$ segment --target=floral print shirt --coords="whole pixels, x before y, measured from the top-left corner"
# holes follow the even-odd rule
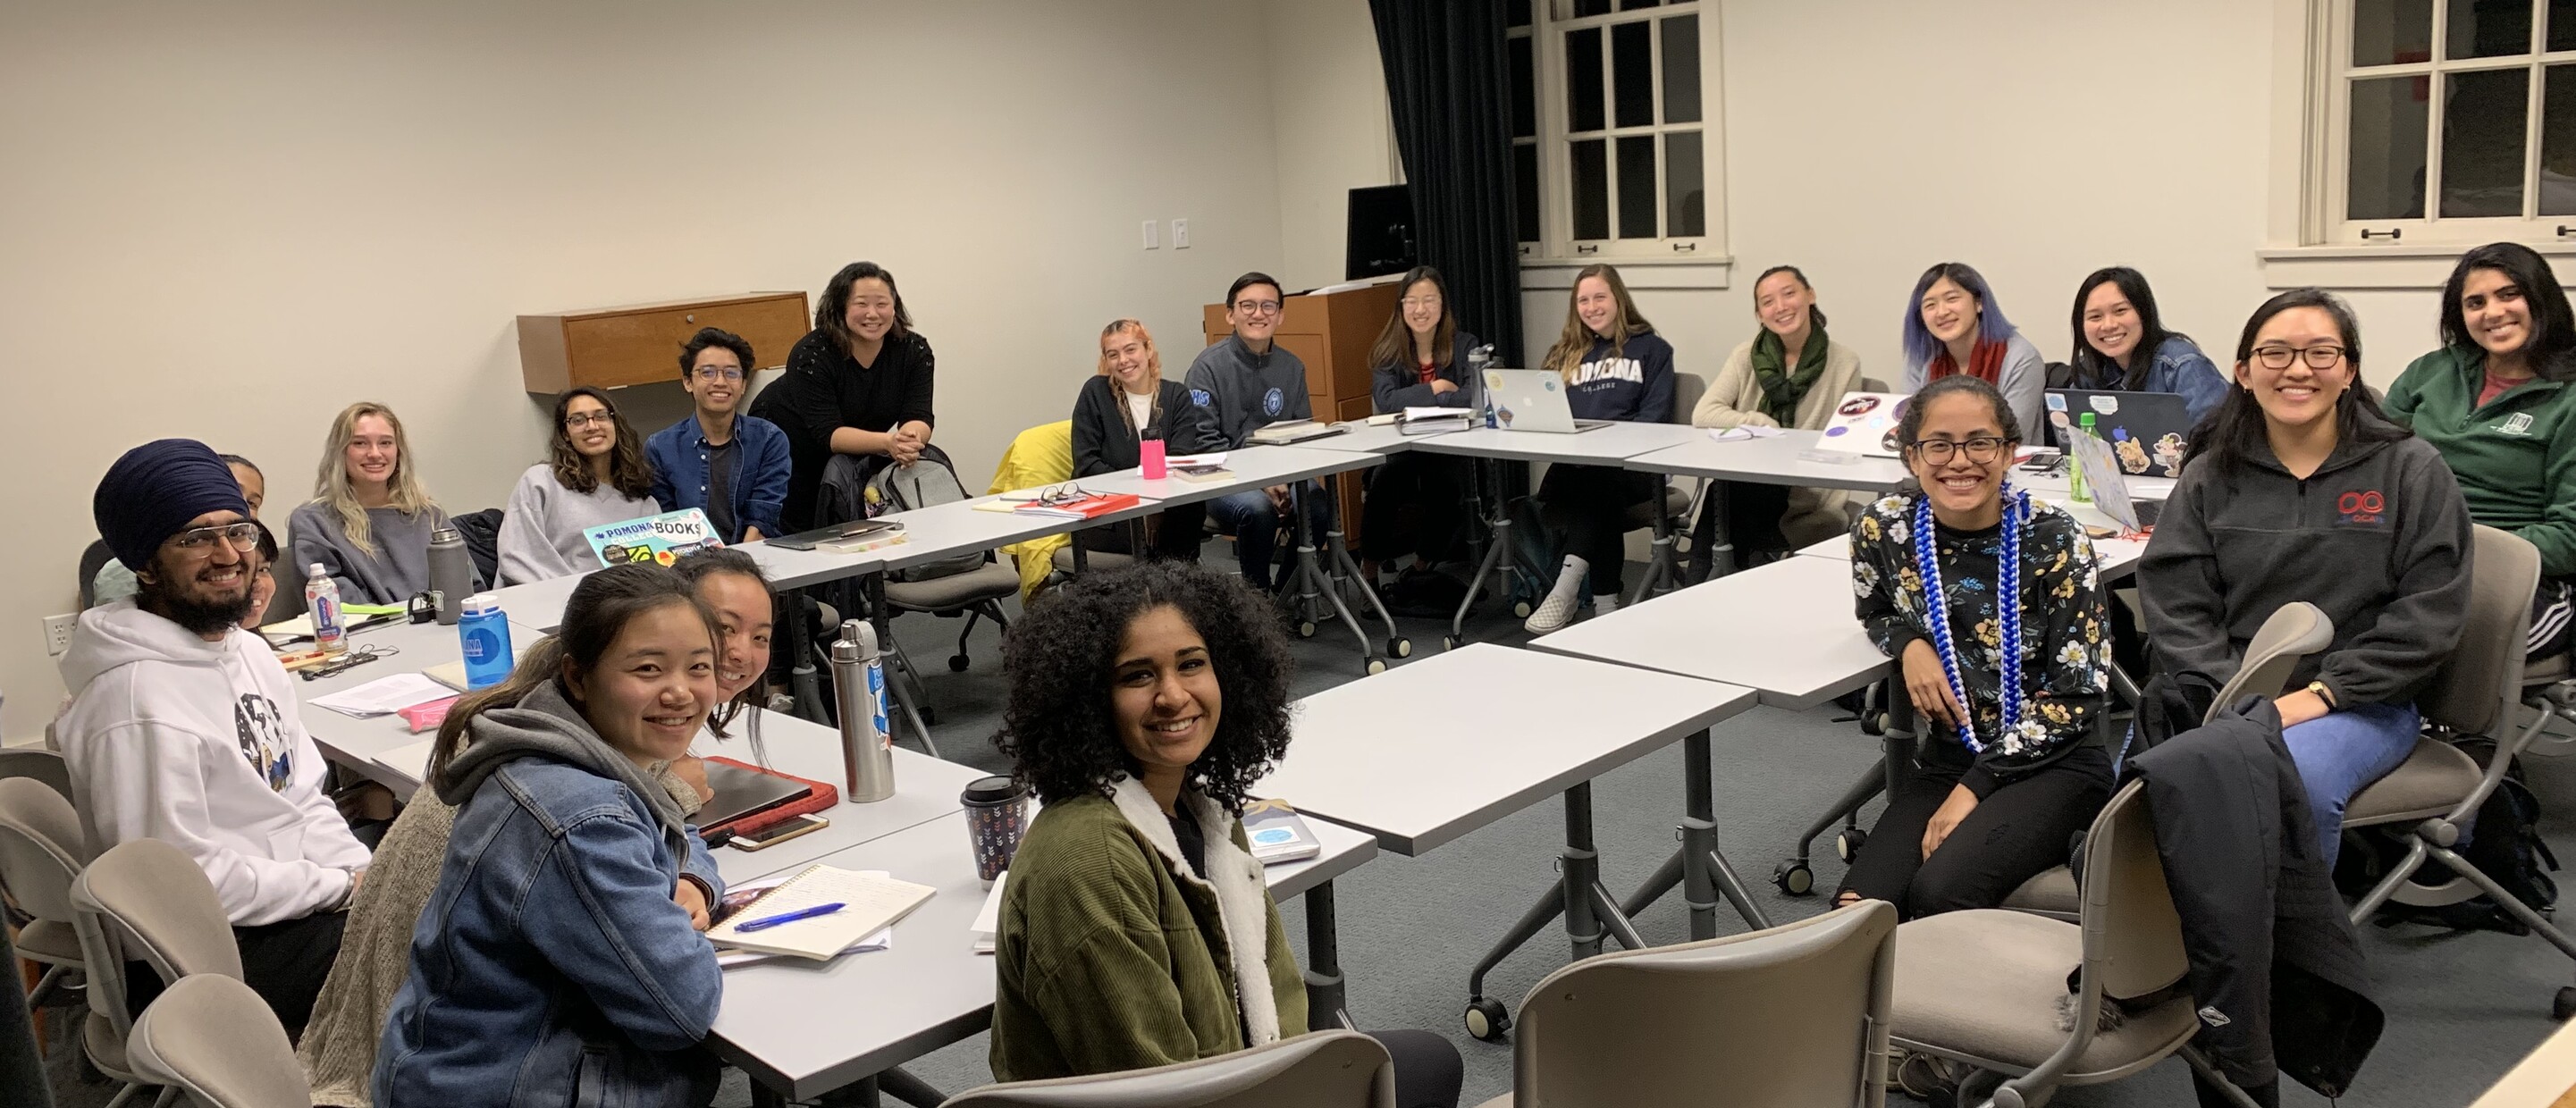
[[[1986,747],[1961,779],[1981,798],[2004,782],[2095,739],[2097,717],[2104,711],[2112,656],[2095,554],[2080,524],[2063,511],[2036,499],[2020,543],[2023,689],[2018,724],[2010,734],[2001,729],[2001,621],[1997,594],[2001,528],[1966,533],[1936,524],[1935,546],[1953,640],[1957,644],[1977,734]],[[1900,658],[1913,640],[1933,638],[1911,531],[1917,495],[1885,496],[1867,508],[1851,531],[1856,614],[1872,641],[1891,658]],[[1950,731],[1951,758],[1965,757],[1965,745]]]

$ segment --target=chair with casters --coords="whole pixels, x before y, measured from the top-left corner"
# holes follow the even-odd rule
[[[2576,682],[2567,681],[2564,656],[2530,668],[2525,657],[2531,601],[2541,575],[2539,553],[2529,542],[2505,530],[2475,526],[2471,592],[2460,639],[2416,702],[2425,722],[2448,736],[2496,736],[2496,748],[2484,766],[2444,738],[2422,737],[2401,767],[2365,788],[2347,804],[2343,826],[2348,833],[2370,829],[2399,838],[2406,851],[2351,912],[2357,926],[2389,902],[2428,907],[2454,904],[2482,895],[2573,959],[2576,940],[2455,852],[2467,822],[2501,784],[2517,755],[2532,745],[2553,718],[2576,719]],[[2553,999],[2553,1015],[2562,1021],[2576,1015],[2576,987],[2561,987]],[[2452,876],[2436,885],[2414,881],[2429,861],[2440,861]],[[2530,723],[2515,730],[2513,708],[2520,704],[2535,710]]]
[[[1890,1041],[1898,1048],[1965,1066],[1955,1103],[2015,1108],[2046,1103],[2060,1087],[2116,1081],[2177,1053],[2235,1104],[2252,1108],[2256,1102],[2231,1084],[2189,1043],[2200,1027],[2189,992],[2173,989],[2189,971],[2181,929],[2165,880],[2141,781],[2120,788],[2093,822],[2083,844],[2086,877],[2077,924],[2010,909],[1957,910],[1907,922],[1896,928],[1896,970]],[[2158,996],[2108,1030],[2098,1029],[2103,1007],[2114,999]],[[2063,1022],[2069,965],[2078,967],[2071,1026]]]
[[[72,803],[34,777],[0,777],[0,892],[5,892],[12,908],[10,922],[18,928],[14,946],[18,957],[45,967],[27,998],[31,1008],[41,1008],[70,992],[88,968],[78,930],[76,913],[69,894],[87,860],[84,833]]]
[[[1374,1039],[1352,1031],[1328,1029],[1216,1057],[1121,1073],[996,1084],[970,1090],[947,1100],[941,1108],[1396,1108],[1392,1062],[1385,1048]]]
[[[220,974],[198,973],[177,980],[134,1021],[127,1043],[127,1056],[134,1069],[150,1083],[184,1096],[193,1108],[303,1108],[311,1102],[311,1092],[287,1034],[265,1001],[244,982]]]
[[[2334,632],[2332,621],[2311,603],[2293,601],[2273,611],[2247,646],[2245,662],[2220,690],[2204,717],[2204,723],[2216,717],[2227,706],[2247,694],[2278,696],[2302,661],[2330,645]],[[2002,907],[2070,921],[2077,919],[2081,903],[2071,871],[2061,865],[2031,878],[2006,898]]]
[[[1518,1011],[1511,1094],[1485,1102],[1482,1108],[1677,1108],[1720,1102],[1781,1108],[1876,1108],[1885,1102],[1889,1023],[1896,969],[1897,916],[1893,906],[1873,899],[1768,930],[1685,944],[1598,956],[1555,970],[1533,988]]]

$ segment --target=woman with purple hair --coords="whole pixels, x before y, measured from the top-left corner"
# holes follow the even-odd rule
[[[1972,375],[1997,387],[2024,428],[2041,428],[2046,369],[2042,355],[2005,317],[1984,278],[1973,268],[1960,262],[1942,262],[1927,269],[1916,283],[1904,323],[1904,344],[1907,364],[1902,391],[1911,395],[1931,381],[1958,374]]]

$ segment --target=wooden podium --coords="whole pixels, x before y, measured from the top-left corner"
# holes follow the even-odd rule
[[[1370,348],[1395,313],[1400,290],[1396,281],[1338,292],[1285,297],[1273,343],[1296,355],[1305,365],[1312,409],[1318,421],[1363,420],[1372,413]],[[1360,471],[1337,477],[1343,532],[1355,550],[1360,536]],[[1224,303],[1203,306],[1203,331],[1210,347],[1232,337]]]

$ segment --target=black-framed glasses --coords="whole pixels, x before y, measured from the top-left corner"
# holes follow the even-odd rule
[[[1238,313],[1248,316],[1259,316],[1274,315],[1280,312],[1282,305],[1279,300],[1241,300],[1232,305]]]
[[[2010,440],[1996,436],[1977,436],[1962,440],[1935,438],[1918,440],[1909,447],[1928,464],[1943,465],[1949,463],[1957,453],[1964,452],[1969,461],[1976,464],[1992,464],[2002,457]]]
[[[738,367],[722,366],[706,366],[697,368],[693,374],[702,380],[710,382],[721,381],[739,381],[744,379],[745,375],[744,371]]]
[[[222,539],[238,553],[249,553],[257,548],[260,528],[258,524],[251,522],[241,522],[227,525],[203,527],[182,531],[170,540],[172,546],[181,552],[193,554],[203,554],[211,551],[213,542]]]
[[[578,429],[595,424],[606,426],[613,425],[615,417],[612,411],[600,411],[598,412],[576,413],[565,416],[564,423],[568,429]]]
[[[2282,370],[2289,368],[2294,360],[2303,359],[2311,369],[2333,369],[2345,358],[2345,348],[2339,345],[2327,344],[2300,348],[2281,346],[2269,346],[2258,348],[2253,352],[2257,362],[2267,369]]]
[[[1095,494],[1085,490],[1076,482],[1067,482],[1055,485],[1047,486],[1039,490],[1034,503],[1051,506],[1077,502],[1088,499]]]

